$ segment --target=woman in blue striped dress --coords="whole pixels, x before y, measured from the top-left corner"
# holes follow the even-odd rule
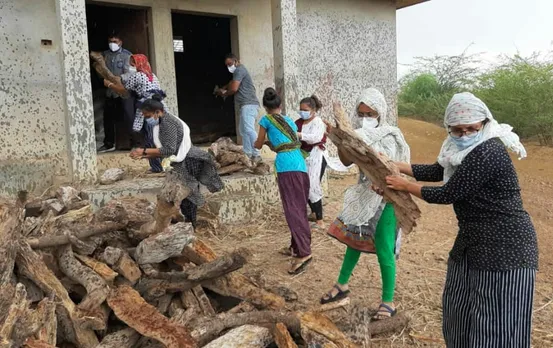
[[[529,348],[531,343],[531,321],[536,272],[538,265],[538,251],[536,233],[530,217],[523,207],[518,178],[506,147],[515,152],[522,158],[526,156],[526,151],[511,127],[497,122],[483,102],[470,93],[461,93],[454,96],[448,106],[445,115],[445,126],[449,134],[442,147],[437,163],[430,165],[411,165],[404,163],[396,163],[402,173],[414,177],[417,181],[432,182],[445,181],[443,186],[424,186],[397,176],[387,177],[388,187],[400,191],[406,191],[430,203],[439,204],[452,204],[458,219],[459,231],[450,255],[443,297],[443,334],[448,348]]]

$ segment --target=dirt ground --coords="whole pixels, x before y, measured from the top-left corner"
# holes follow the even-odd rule
[[[368,345],[372,347],[444,347],[441,331],[441,295],[445,277],[447,257],[457,232],[457,222],[451,206],[430,205],[421,201],[417,201],[423,213],[416,230],[404,238],[400,259],[397,264],[396,306],[411,317],[410,326],[402,332],[380,337],[373,337]],[[276,253],[278,249],[288,245],[289,232],[279,206],[274,206],[274,212],[249,225],[233,226],[207,239],[219,250],[223,251],[243,246],[248,248],[255,254],[243,272],[257,282],[269,287],[283,285],[299,293],[299,301],[288,304],[292,308],[302,310],[316,305],[321,295],[330,289],[336,280],[345,248],[342,244],[326,236],[324,231],[313,232],[313,252],[315,258],[307,272],[295,277],[287,275],[288,259]],[[532,217],[538,233],[540,253],[540,270],[538,274],[534,308],[533,347],[553,347],[553,242],[552,235],[553,160],[553,149],[527,144],[528,158],[522,161],[515,160],[520,179],[525,206]],[[355,312],[356,307],[378,307],[381,287],[378,264],[375,255],[363,255],[355,270],[350,284],[352,304],[345,310],[337,310],[330,314],[339,323],[345,323]],[[413,163],[432,163],[436,158],[445,134],[444,130],[434,125],[410,119],[400,119],[400,126],[411,148]],[[351,177],[331,178],[329,184],[329,196],[326,200],[325,211],[327,225],[340,210],[343,192],[357,178]]]

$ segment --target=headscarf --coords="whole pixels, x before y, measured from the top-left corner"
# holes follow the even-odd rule
[[[375,128],[359,128],[355,130],[356,134],[369,146],[375,151],[384,153],[391,159],[395,161],[406,162],[410,162],[410,149],[405,140],[399,128],[392,126],[387,123],[387,106],[385,98],[382,93],[373,88],[369,88],[362,91],[356,103],[353,113],[358,120],[357,111],[361,102],[377,112],[379,116],[379,125]],[[373,191],[370,187],[370,183],[364,175],[361,175],[359,183],[348,188],[344,197],[344,203],[342,212],[340,216],[345,224],[349,226],[358,226],[365,225],[375,216],[379,217],[383,206],[383,202],[382,197]]]
[[[137,71],[140,72],[144,73],[148,78],[151,83],[153,80],[153,73],[147,57],[145,55],[141,54],[133,54],[131,57],[133,58]]]
[[[457,168],[462,162],[466,156],[480,144],[492,138],[499,138],[505,145],[509,149],[519,155],[519,159],[525,158],[527,155],[526,151],[517,134],[512,131],[512,126],[505,124],[500,124],[496,121],[485,103],[471,93],[467,92],[454,94],[446,110],[444,118],[444,124],[447,131],[450,126],[455,126],[469,124],[474,124],[483,121],[487,119],[488,121],[481,131],[482,135],[476,143],[464,150],[459,150],[450,137],[447,137],[442,146],[438,159],[439,164],[444,168],[444,181],[447,182]]]

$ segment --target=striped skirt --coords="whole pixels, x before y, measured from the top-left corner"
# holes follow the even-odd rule
[[[447,348],[530,348],[531,334],[532,308],[535,284],[536,270],[532,269],[516,269],[508,271],[486,271],[469,269],[466,255],[460,262],[449,260],[446,281],[443,296],[443,332]]]

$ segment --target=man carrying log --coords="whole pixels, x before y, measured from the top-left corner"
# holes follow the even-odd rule
[[[131,130],[135,112],[133,97],[124,98],[119,95],[113,90],[109,88],[106,91],[106,96],[103,115],[104,139],[103,145],[98,149],[98,153],[103,153],[118,150],[129,150],[133,144],[131,139],[132,135]],[[121,38],[118,34],[114,33],[109,36],[108,40],[109,50],[103,51],[103,57],[109,71],[114,75],[119,77],[130,72],[130,67],[129,60],[132,53],[122,47],[123,43]],[[116,133],[120,132],[124,137],[118,136],[117,139],[125,139],[123,144],[116,143]]]

